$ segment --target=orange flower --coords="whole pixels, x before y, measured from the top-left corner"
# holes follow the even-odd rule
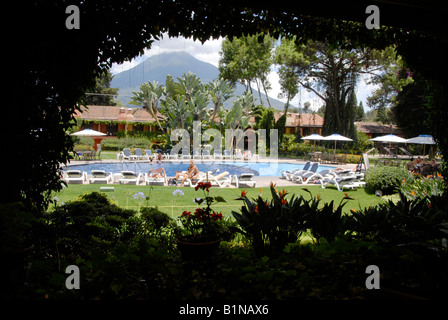
[[[318,201],[319,199],[320,201],[321,196],[319,193],[317,196]]]
[[[274,184],[271,180],[270,185],[270,187],[274,188],[276,185],[277,184]]]
[[[351,212],[356,213],[357,212],[355,208],[351,209]]]
[[[244,190],[241,191],[241,196],[239,197],[244,198],[246,196],[247,192]]]
[[[415,193],[413,189],[411,192],[411,195],[415,195]]]
[[[426,204],[428,208],[431,208],[431,204],[432,203],[428,202]]]
[[[281,201],[282,205],[286,205],[288,203],[286,199],[282,198]]]
[[[256,206],[254,210],[255,213],[259,213],[258,208],[258,206]]]
[[[284,188],[282,191],[278,193],[280,197],[280,198],[284,198],[288,193]]]
[[[262,188],[260,188],[260,198],[262,195]]]

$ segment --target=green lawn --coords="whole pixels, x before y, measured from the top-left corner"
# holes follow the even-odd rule
[[[162,211],[173,217],[177,217],[185,210],[194,210],[197,206],[193,199],[199,197],[205,197],[202,190],[195,191],[194,188],[188,187],[138,186],[134,185],[113,185],[115,192],[105,192],[109,199],[121,207],[137,210],[141,206],[156,206]],[[225,215],[231,215],[232,210],[238,211],[242,204],[242,200],[234,200],[240,196],[242,189],[246,190],[248,198],[257,198],[260,192],[260,188],[210,188],[210,196],[222,196],[226,201],[226,203],[219,203],[213,206],[213,209],[221,211]],[[373,206],[383,201],[382,199],[372,194],[368,194],[362,187],[357,190],[346,191],[347,195],[355,200],[349,200],[344,207],[344,211],[348,212],[352,209],[364,208],[368,206]],[[100,190],[101,184],[78,185],[71,184],[60,192],[53,194],[62,202],[67,202],[75,199],[84,194]],[[323,189],[316,186],[307,187],[315,197],[320,195],[322,202],[329,202],[334,199],[337,205],[344,196],[344,192],[340,192],[332,186]],[[288,198],[289,200],[293,194],[304,195],[307,200],[310,195],[300,186],[289,186],[287,187],[278,187],[278,192],[284,189],[289,192]],[[149,201],[134,199],[133,195],[143,191],[145,196],[150,198]],[[268,187],[262,189],[262,195],[264,199],[271,199],[271,194]],[[173,191],[179,188],[185,194],[173,196]]]

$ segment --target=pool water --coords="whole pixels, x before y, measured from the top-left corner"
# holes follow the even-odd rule
[[[203,172],[212,171],[214,172],[219,169],[218,173],[221,172],[228,171],[232,175],[239,175],[242,173],[252,173],[256,176],[281,176],[281,171],[292,170],[298,168],[303,168],[304,164],[292,163],[282,163],[272,162],[268,163],[250,162],[232,162],[228,163],[220,162],[206,162],[202,163],[198,161],[196,164],[199,170]],[[155,169],[163,167],[165,169],[167,176],[175,176],[176,172],[174,171],[187,171],[189,164],[188,160],[185,162],[164,162],[160,163],[138,162],[110,163],[97,163],[78,165],[71,165],[64,168],[64,170],[77,170],[86,171],[89,175],[92,170],[105,170],[106,172],[119,173],[124,170],[146,173],[151,169]],[[334,167],[319,165],[318,172],[325,169],[333,169]]]

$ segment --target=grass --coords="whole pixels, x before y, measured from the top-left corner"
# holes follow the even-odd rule
[[[204,194],[202,190],[195,191],[194,188],[188,187],[141,186],[131,185],[113,185],[115,192],[104,192],[109,199],[120,207],[137,210],[142,206],[156,206],[162,211],[173,217],[177,217],[185,210],[193,210],[197,208],[197,204],[193,202],[193,198],[204,197]],[[212,206],[213,210],[220,211],[225,215],[230,216],[232,211],[239,211],[243,203],[241,200],[234,200],[240,196],[242,189],[246,190],[248,198],[257,198],[260,193],[260,188],[210,188],[210,196],[222,196],[227,201],[224,203],[218,203]],[[345,191],[345,193],[355,200],[348,201],[344,208],[344,212],[349,213],[351,209],[355,209],[364,208],[368,206],[373,206],[384,201],[382,199],[372,194],[367,193],[362,187],[356,190]],[[57,202],[66,202],[74,200],[87,193],[95,191],[100,191],[101,184],[97,184],[81,185],[71,184],[60,192],[53,194],[60,200]],[[324,189],[314,186],[308,187],[314,197],[320,195],[321,202],[324,203],[334,200],[336,205],[344,198],[345,194],[330,186]],[[302,195],[309,200],[309,193],[304,190],[304,187],[298,186],[286,186],[284,187],[277,187],[278,191],[285,189],[289,193],[287,198],[291,198],[293,194]],[[269,187],[264,187],[262,190],[262,198],[269,200],[272,198]],[[134,199],[133,196],[141,191],[150,200],[138,199]],[[185,194],[173,196],[173,191],[179,188]]]

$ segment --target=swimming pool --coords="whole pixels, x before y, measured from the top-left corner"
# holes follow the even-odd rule
[[[245,173],[252,173],[256,176],[280,176],[282,171],[295,169],[296,168],[302,168],[303,164],[294,163],[260,162],[196,162],[198,169],[203,172],[220,170],[218,171],[221,172],[228,171],[230,175]],[[151,169],[155,169],[163,167],[165,169],[167,176],[175,176],[175,171],[184,171],[188,169],[189,163],[188,161],[184,162],[166,162],[158,163],[140,162],[106,163],[97,163],[77,165],[71,165],[64,168],[64,170],[77,170],[86,171],[89,175],[92,170],[104,170],[107,172],[118,173],[124,170],[146,173]],[[319,165],[318,171],[326,169],[332,169],[335,167]]]

